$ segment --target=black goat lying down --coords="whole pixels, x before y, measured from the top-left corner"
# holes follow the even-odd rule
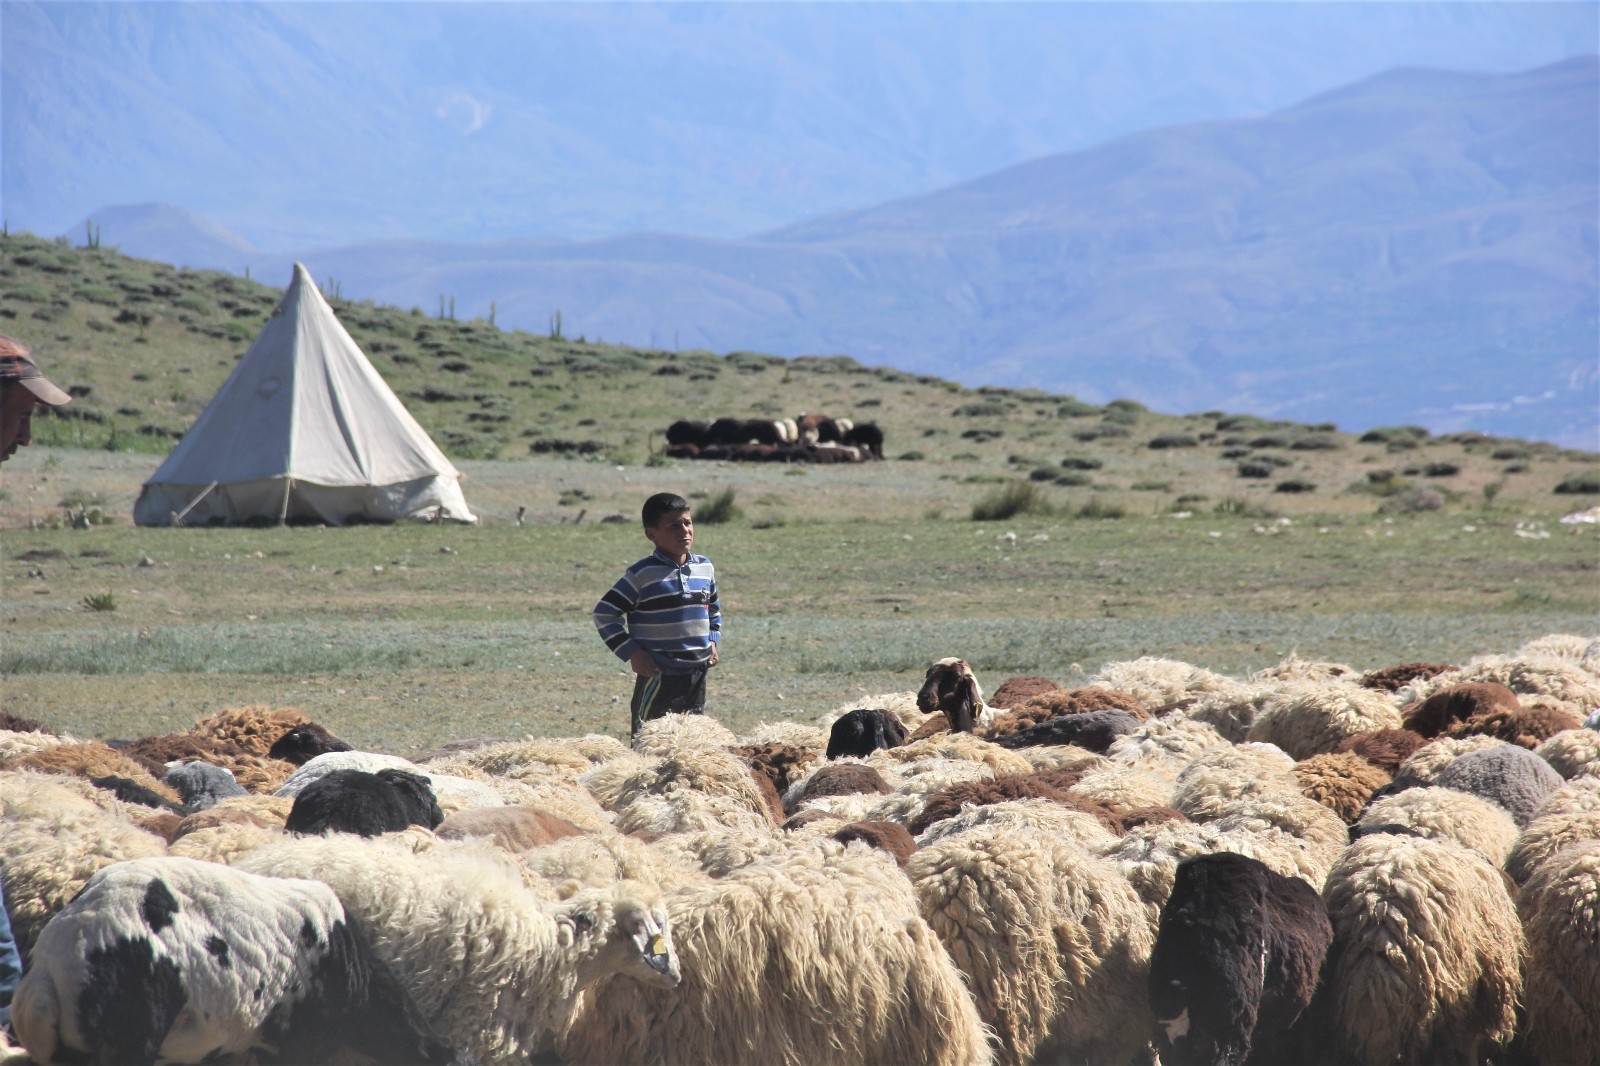
[[[311,834],[349,832],[368,837],[403,830],[412,824],[434,829],[443,821],[443,813],[426,777],[403,770],[387,769],[372,773],[351,769],[334,770],[307,785],[296,797],[285,824],[288,831]]]
[[[997,741],[1000,746],[1013,749],[1032,746],[1073,744],[1103,755],[1118,737],[1134,732],[1141,725],[1137,718],[1123,711],[1108,709],[1080,713],[1049,719],[1018,731]]]
[[[1149,997],[1157,1022],[1156,1045],[1163,1066],[1240,1066],[1256,1051],[1258,1063],[1280,1061],[1276,1045],[1310,1003],[1333,933],[1325,905],[1316,890],[1302,880],[1278,874],[1259,861],[1234,853],[1215,853],[1186,860],[1178,865],[1173,891],[1163,909],[1149,971]]]

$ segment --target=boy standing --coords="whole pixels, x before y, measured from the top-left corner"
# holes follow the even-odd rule
[[[643,532],[656,550],[631,566],[597,604],[592,615],[600,635],[612,652],[630,665],[636,677],[631,704],[631,732],[636,737],[643,722],[671,713],[703,713],[707,670],[717,664],[721,617],[714,568],[709,558],[691,553],[695,531],[689,502],[673,493],[652,495],[642,506]]]

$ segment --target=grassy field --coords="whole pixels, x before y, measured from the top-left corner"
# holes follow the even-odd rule
[[[1600,529],[1557,520],[1600,501],[1600,456],[1544,444],[1394,427],[1362,434],[1217,412],[1162,414],[1122,401],[1100,407],[1028,390],[971,389],[845,359],[639,351],[334,300],[342,319],[422,422],[459,464],[481,525],[235,530],[138,530],[127,519],[137,490],[248,345],[279,293],[254,282],[12,236],[0,238],[0,329],[30,342],[52,378],[78,395],[70,419],[36,419],[34,445],[0,467],[0,706],[83,736],[130,736],[179,728],[224,705],[297,705],[355,743],[404,753],[463,736],[625,732],[628,677],[595,637],[587,612],[621,569],[647,549],[634,517],[642,497],[664,488],[686,493],[702,510],[730,491],[739,516],[701,529],[697,547],[717,562],[727,617],[726,657],[712,677],[711,711],[739,729],[764,719],[810,717],[867,693],[914,688],[931,658],[964,655],[988,687],[1023,671],[1080,682],[1106,661],[1158,654],[1241,674],[1295,653],[1372,668],[1410,660],[1462,660],[1553,632],[1600,633]],[[808,409],[883,424],[890,462],[795,468],[661,460],[659,431],[676,416],[795,414]],[[588,459],[551,458],[558,441],[598,442]],[[66,507],[94,509],[105,523],[66,529]]]
[[[698,547],[717,561],[727,615],[726,656],[713,675],[712,712],[738,727],[787,716],[804,720],[865,693],[915,688],[928,661],[952,653],[969,659],[989,686],[1016,672],[1080,682],[1106,661],[1156,654],[1241,674],[1295,653],[1371,668],[1414,659],[1461,660],[1551,632],[1600,633],[1600,532],[1504,512],[1260,518],[1234,514],[1144,515],[1098,520],[1032,515],[997,524],[958,517],[873,520],[824,503],[840,487],[814,475],[772,514],[786,519],[759,529],[749,517],[701,527]],[[628,678],[597,640],[587,615],[600,593],[647,546],[633,522],[208,530],[137,529],[124,519],[84,530],[12,528],[4,533],[0,666],[6,709],[85,736],[135,735],[176,729],[217,708],[256,703],[299,706],[354,742],[404,752],[462,736],[623,732]],[[671,471],[595,468],[594,497],[631,502],[662,485],[701,495],[736,481],[736,501],[767,491],[741,472],[687,464]],[[7,485],[28,477],[71,480],[80,464],[109,479],[103,453],[30,449],[0,470]],[[570,471],[570,463],[529,461],[470,465],[469,472],[534,485]]]

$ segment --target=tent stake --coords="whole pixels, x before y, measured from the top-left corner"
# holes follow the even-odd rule
[[[293,481],[293,477],[285,477],[285,492],[279,518],[279,526],[286,525],[286,518],[289,507]]]

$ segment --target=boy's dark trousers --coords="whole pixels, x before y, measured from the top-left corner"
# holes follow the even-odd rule
[[[644,721],[657,719],[669,713],[703,713],[707,668],[702,667],[687,673],[668,674],[659,672],[651,677],[637,675],[631,703],[631,735],[636,737]]]

